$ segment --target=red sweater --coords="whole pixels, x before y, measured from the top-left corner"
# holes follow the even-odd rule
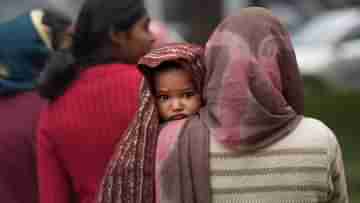
[[[59,98],[42,112],[37,136],[38,158],[38,170],[40,189],[40,203],[92,203],[94,199],[109,159],[113,151],[114,145],[128,126],[133,117],[138,105],[138,97],[141,75],[133,65],[111,64],[91,68],[82,73],[77,81],[66,91],[65,95]]]

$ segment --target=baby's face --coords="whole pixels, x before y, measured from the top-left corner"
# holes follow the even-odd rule
[[[156,75],[155,80],[156,102],[159,110],[160,116],[162,121],[177,120],[182,119],[197,112],[201,106],[201,96],[196,90],[192,82],[191,75],[186,71],[177,69],[167,70],[168,71],[161,72]]]

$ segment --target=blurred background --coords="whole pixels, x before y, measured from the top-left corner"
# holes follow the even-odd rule
[[[146,0],[147,6],[152,17],[166,24],[175,38],[179,40],[184,40],[200,44],[204,44],[213,30],[223,17],[237,12],[239,8],[250,5],[263,6],[271,9],[275,15],[279,17],[287,27],[291,34],[299,65],[300,70],[304,78],[306,95],[306,115],[317,118],[323,121],[334,130],[342,147],[350,192],[351,202],[360,202],[360,162],[357,158],[360,154],[360,135],[356,134],[360,132],[360,122],[358,121],[360,112],[360,0],[207,0]],[[83,0],[0,0],[0,22],[10,19],[23,12],[32,8],[50,7],[58,9],[75,19]]]

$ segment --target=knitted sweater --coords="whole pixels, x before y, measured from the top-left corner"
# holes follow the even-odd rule
[[[259,151],[246,154],[238,154],[226,149],[212,139],[210,148],[211,150],[210,157],[211,181],[212,197],[213,203],[321,203],[329,202],[334,203],[343,203],[348,202],[347,190],[340,147],[332,131],[319,121],[311,118],[305,118],[293,132],[281,140]]]
[[[108,64],[90,68],[83,72],[62,97],[58,98],[55,102],[50,104],[41,115],[37,138],[38,144],[38,170],[40,189],[40,203],[92,203],[94,199],[108,162],[113,152],[114,145],[120,137],[132,119],[137,108],[139,87],[141,79],[141,75],[134,66],[121,64]]]

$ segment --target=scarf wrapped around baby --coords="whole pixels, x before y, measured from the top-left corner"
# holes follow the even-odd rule
[[[140,106],[134,119],[128,129],[121,138],[115,148],[114,153],[110,161],[101,186],[98,197],[98,203],[113,203],[117,202],[130,203],[148,203],[155,202],[155,166],[158,137],[160,118],[156,106],[155,97],[149,83],[151,73],[157,69],[163,62],[176,62],[186,69],[191,75],[195,84],[196,89],[203,90],[205,71],[203,64],[203,49],[199,46],[187,43],[172,43],[153,50],[139,61],[139,70],[144,73],[145,78],[140,93]]]

